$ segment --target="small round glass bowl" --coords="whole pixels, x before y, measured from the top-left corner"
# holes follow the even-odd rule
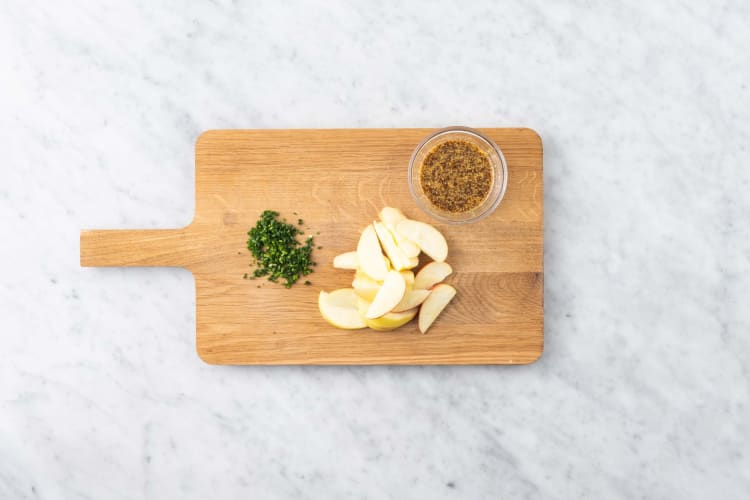
[[[430,216],[442,222],[456,224],[476,222],[490,215],[497,207],[504,196],[507,184],[507,166],[506,161],[499,147],[491,140],[476,130],[463,127],[449,127],[437,131],[426,138],[418,145],[411,157],[408,168],[409,189],[417,205]],[[456,213],[444,210],[434,205],[423,190],[420,179],[422,165],[428,154],[438,146],[450,140],[458,140],[473,144],[488,156],[492,170],[492,177],[490,189],[486,198],[478,205],[469,211]]]

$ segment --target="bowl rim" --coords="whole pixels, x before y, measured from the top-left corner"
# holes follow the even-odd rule
[[[504,197],[507,188],[508,172],[507,162],[503,153],[499,146],[490,138],[476,129],[462,126],[451,126],[439,129],[430,134],[421,141],[413,151],[410,158],[407,172],[409,191],[414,201],[423,212],[432,217],[442,222],[450,224],[463,224],[476,222],[488,216],[493,213]],[[494,202],[482,212],[475,216],[468,219],[464,219],[456,220],[443,216],[424,204],[418,195],[413,180],[413,176],[417,154],[422,150],[427,143],[444,134],[457,132],[472,135],[488,144],[497,154],[499,158],[503,177],[499,192]]]

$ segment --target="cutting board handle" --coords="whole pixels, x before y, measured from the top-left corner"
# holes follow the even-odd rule
[[[80,265],[84,267],[153,266],[181,267],[184,259],[184,252],[189,246],[188,227],[178,229],[140,230],[86,230],[81,232],[80,239]]]

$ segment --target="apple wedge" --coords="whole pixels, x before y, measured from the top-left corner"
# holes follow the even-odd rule
[[[413,271],[409,270],[402,270],[400,272],[404,278],[405,281],[408,288],[414,284],[415,278]]]
[[[359,240],[357,248],[357,257],[359,266],[367,275],[376,280],[384,280],[388,272],[387,262],[381,251],[380,244],[376,233],[372,225],[368,225],[364,230]]]
[[[379,214],[379,216],[384,225],[393,233],[395,241],[407,258],[411,258],[418,257],[421,250],[415,243],[400,235],[396,229],[397,225],[402,221],[407,219],[406,217],[399,209],[391,207],[384,207]]]
[[[423,334],[427,332],[430,327],[439,315],[456,294],[456,290],[452,286],[445,284],[438,284],[432,290],[420,307],[418,325],[420,330]]]
[[[358,297],[350,287],[345,289],[339,289],[329,293],[321,291],[319,295],[318,303],[321,314],[326,321],[337,328],[348,329],[359,329],[367,327],[366,323],[360,315],[358,311]]]
[[[392,228],[392,232],[397,243],[399,247],[408,258],[417,258],[421,251],[419,247],[413,242],[401,236]]]
[[[400,312],[415,308],[422,304],[431,292],[425,289],[417,289],[413,290],[407,290],[402,299],[393,309],[391,312]]]
[[[356,271],[354,280],[352,282],[352,287],[356,295],[369,302],[373,301],[382,284],[382,283],[375,280],[368,276],[363,271]]]
[[[368,328],[378,331],[392,331],[404,325],[413,319],[418,314],[418,308],[414,308],[409,310],[401,312],[390,312],[376,319],[366,319],[365,322]]]
[[[395,270],[400,271],[408,268],[410,262],[408,258],[397,244],[392,233],[383,223],[375,221],[372,225],[380,242],[381,245]]]
[[[388,272],[382,285],[375,296],[365,316],[366,319],[374,319],[380,317],[389,312],[402,300],[406,290],[406,284],[404,278],[398,271],[393,270]]]
[[[357,305],[358,313],[361,318],[363,322],[367,323],[366,314],[372,302],[364,298],[359,297],[357,301]]]
[[[413,319],[418,314],[418,308],[414,308],[406,311],[398,312],[390,312],[376,319],[365,319],[366,312],[370,306],[370,302],[360,298],[358,302],[358,311],[363,320],[369,328],[378,331],[392,331],[404,325]]]
[[[419,221],[411,220],[407,219],[399,222],[396,229],[400,235],[412,241],[424,252],[436,262],[443,262],[447,258],[448,252],[448,248],[447,243],[444,237],[437,229],[430,225]]]
[[[382,259],[387,270],[388,271],[392,270],[394,268],[393,267],[390,261],[387,256],[381,254],[382,258]]]
[[[386,206],[380,211],[379,216],[381,220],[386,226],[390,228],[394,228],[402,221],[407,219],[400,209]]]
[[[355,272],[355,279],[358,278],[366,279],[379,284],[380,285],[382,285],[382,280],[376,280],[371,277],[364,272],[361,268],[358,268]]]
[[[430,262],[421,269],[416,275],[413,286],[414,289],[422,289],[426,290],[441,282],[452,273],[452,267],[448,264],[444,262]]]
[[[333,262],[333,268],[356,270],[358,267],[358,260],[356,251],[352,251],[335,256]]]

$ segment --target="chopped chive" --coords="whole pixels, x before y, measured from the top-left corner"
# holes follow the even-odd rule
[[[257,223],[248,233],[247,247],[255,258],[256,268],[253,272],[254,277],[266,276],[269,281],[278,282],[280,278],[285,281],[284,286],[289,288],[299,280],[300,276],[308,274],[312,271],[311,267],[315,265],[311,258],[314,245],[312,236],[308,237],[303,245],[295,237],[304,233],[294,225],[286,223],[286,219],[278,220],[279,212],[265,210]],[[297,223],[301,225],[305,222],[300,218]]]

